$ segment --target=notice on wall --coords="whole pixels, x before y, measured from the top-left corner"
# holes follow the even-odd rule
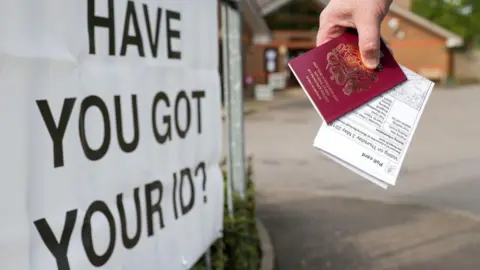
[[[223,182],[219,164],[221,152],[220,82],[218,72],[218,40],[217,1],[203,0],[190,1],[60,0],[7,0],[0,3],[0,97],[2,139],[0,143],[0,215],[3,219],[0,234],[0,269],[44,270],[133,269],[153,270],[162,269],[174,270],[187,269],[195,263],[215,239],[221,236],[223,217]]]
[[[275,73],[270,73],[268,76],[268,84],[272,89],[277,90],[282,90],[286,88],[286,81],[287,77],[286,72],[277,72]]]

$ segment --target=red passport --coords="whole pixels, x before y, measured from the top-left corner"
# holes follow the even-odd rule
[[[381,41],[380,65],[374,70],[368,69],[363,65],[358,47],[358,36],[356,32],[346,32],[345,34],[305,53],[291,60],[289,66],[298,81],[322,118],[329,123],[348,113],[406,80],[405,75],[385,44]]]

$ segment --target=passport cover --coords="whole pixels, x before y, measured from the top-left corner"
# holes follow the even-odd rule
[[[380,63],[376,70],[369,69],[363,65],[358,47],[358,33],[348,30],[345,34],[307,52],[291,60],[288,65],[319,114],[328,124],[405,81],[407,78],[383,41],[381,39]]]

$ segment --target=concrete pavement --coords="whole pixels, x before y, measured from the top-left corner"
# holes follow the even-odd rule
[[[321,123],[313,108],[300,90],[290,96],[290,100],[265,111],[247,116],[246,125],[247,152],[253,154],[257,184],[259,213],[272,235],[272,239],[277,256],[277,270],[316,269],[404,269],[408,270],[441,269],[480,269],[480,233],[476,215],[480,215],[480,127],[477,123],[480,97],[480,86],[469,86],[451,90],[435,89],[430,101],[421,120],[407,157],[397,186],[386,191],[379,188],[319,154],[312,146],[313,139]],[[458,214],[460,210],[470,214]]]

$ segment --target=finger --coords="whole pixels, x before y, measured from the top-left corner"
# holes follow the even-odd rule
[[[357,23],[357,29],[359,37],[359,47],[363,63],[365,64],[365,66],[371,69],[375,69],[379,63],[380,41],[380,22],[373,17],[368,16],[364,20]]]
[[[322,27],[322,25],[320,25],[320,27],[317,33],[316,42],[316,46],[319,46],[329,41],[334,38],[341,36],[344,32],[346,28],[339,26],[328,26]]]

